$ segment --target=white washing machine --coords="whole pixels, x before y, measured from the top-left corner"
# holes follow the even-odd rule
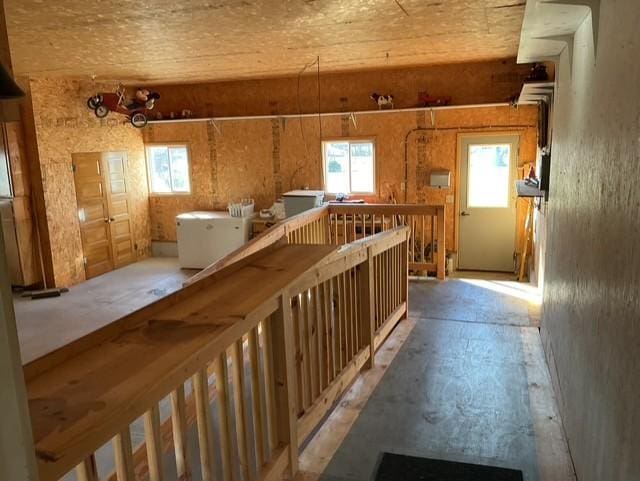
[[[181,214],[176,217],[178,254],[180,266],[184,268],[190,268],[203,269],[243,245],[250,239],[251,217],[231,217],[228,212],[205,211],[195,211]]]

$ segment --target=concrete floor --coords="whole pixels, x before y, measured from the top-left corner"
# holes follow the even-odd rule
[[[180,269],[177,258],[163,258],[159,257],[146,259],[71,287],[69,291],[60,297],[35,300],[14,295],[14,304],[18,334],[21,348],[22,362],[26,363],[120,318],[178,289],[184,280],[198,271]]]
[[[535,289],[500,276],[461,274],[465,279],[451,279],[446,282],[418,280],[410,284],[410,301],[411,315],[397,353],[384,372],[369,396],[348,392],[328,423],[338,425],[354,415],[349,410],[359,411],[341,442],[327,461],[319,476],[308,473],[298,479],[319,479],[325,481],[363,481],[372,479],[379,456],[383,451],[472,463],[493,465],[522,470],[525,481],[567,481],[575,479],[558,415],[537,327],[539,296]],[[309,448],[315,453],[327,452],[328,448],[315,446],[313,439]],[[366,381],[354,384],[353,390],[361,390]],[[340,410],[345,412],[342,422]]]

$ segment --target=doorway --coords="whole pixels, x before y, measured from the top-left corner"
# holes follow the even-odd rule
[[[516,198],[515,187],[516,169],[519,141],[519,135],[502,135],[500,136],[463,136],[460,140],[460,204],[458,259],[458,268],[462,270],[471,270],[513,272],[516,235]]]
[[[82,153],[72,154],[73,170],[84,259],[85,275],[87,279],[94,277],[136,261],[136,252],[130,215],[130,197],[127,167],[127,152],[107,152],[105,153]]]

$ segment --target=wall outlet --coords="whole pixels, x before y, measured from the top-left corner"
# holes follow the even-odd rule
[[[453,204],[454,202],[454,195],[452,194],[448,194],[447,196],[446,194],[445,200],[447,204]]]
[[[403,193],[406,189],[406,184],[405,182],[401,182],[400,188],[401,186],[401,190]]]

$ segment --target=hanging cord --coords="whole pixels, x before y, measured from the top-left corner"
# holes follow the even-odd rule
[[[298,110],[300,131],[305,148],[307,161],[309,159],[309,151],[304,130],[302,118],[302,110],[300,100],[300,89],[301,77],[306,70],[315,65],[319,63],[319,56],[314,61],[310,63],[305,65],[299,72],[297,76],[297,104]]]

